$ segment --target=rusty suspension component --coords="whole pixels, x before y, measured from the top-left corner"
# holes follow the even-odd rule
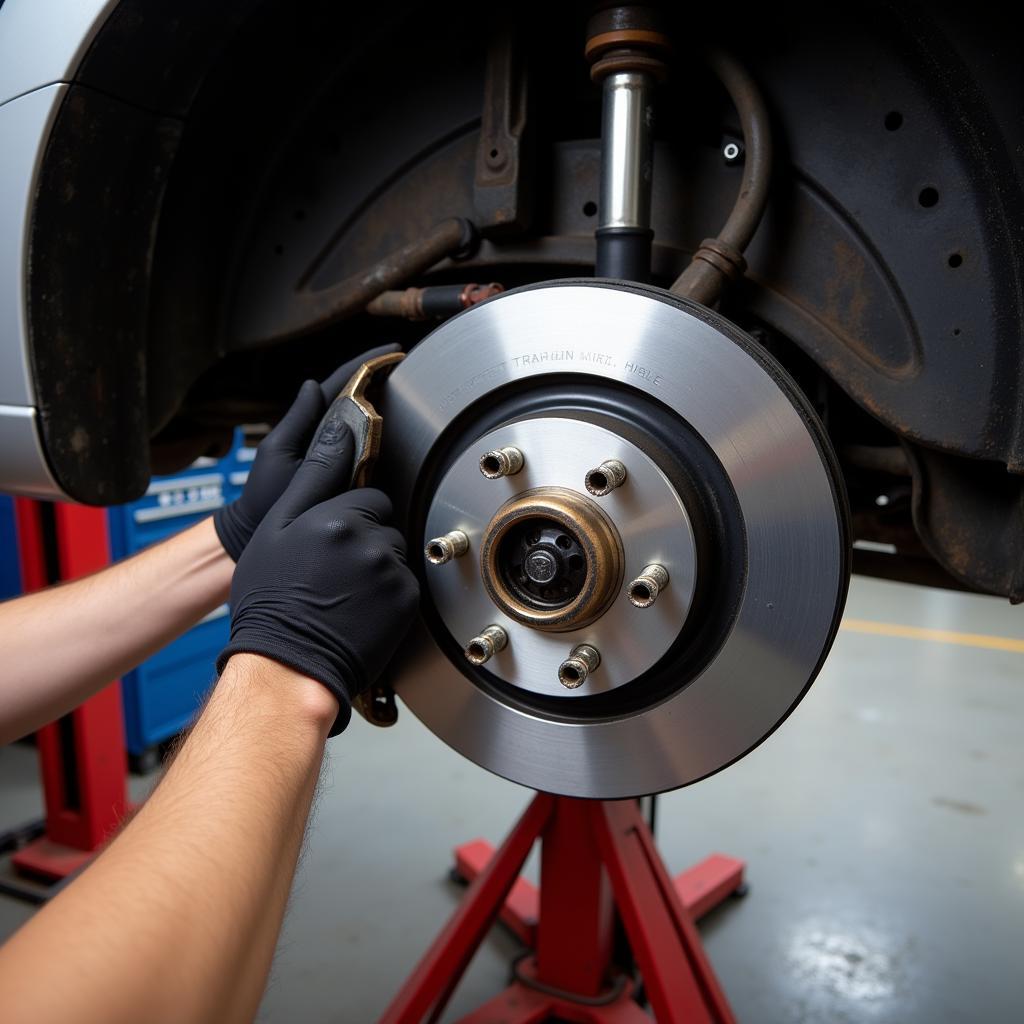
[[[427,234],[397,249],[362,271],[326,288],[311,291],[308,287],[298,287],[277,317],[260,325],[259,334],[236,337],[236,347],[270,344],[320,330],[361,312],[381,294],[418,276],[446,258],[465,258],[471,255],[478,244],[479,236],[475,225],[465,218],[452,217],[440,221]]]
[[[716,238],[703,240],[691,262],[670,288],[673,293],[710,306],[717,301],[725,284],[739,278],[746,271],[746,262],[743,254],[762,218],[767,202],[772,160],[772,142],[768,112],[761,93],[750,74],[731,56],[717,51],[709,57],[709,65],[727,91],[738,113],[744,139],[745,157],[740,190],[728,219]]]
[[[473,192],[477,226],[487,236],[521,232],[527,228],[530,217],[530,194],[528,186],[532,170],[532,156],[527,132],[529,74],[515,24],[499,22],[488,48]]]
[[[470,222],[461,218],[449,218],[440,222],[425,236],[398,249],[364,271],[330,288],[309,294],[305,299],[306,313],[310,318],[305,325],[306,330],[319,329],[361,311],[381,293],[410,278],[419,275],[444,258],[472,250],[476,243],[476,229]]]
[[[377,316],[399,317],[413,321],[442,320],[504,291],[504,286],[496,282],[485,284],[474,283],[407,288],[403,290],[389,290],[382,293],[366,306],[366,313]]]

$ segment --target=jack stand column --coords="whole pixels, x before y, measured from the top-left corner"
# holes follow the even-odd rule
[[[118,826],[128,808],[126,783],[127,765],[119,682],[115,681],[59,720],[40,729],[36,735],[46,807],[45,834],[14,853],[10,861],[19,872],[51,882],[62,879],[84,865]],[[19,551],[24,592],[31,592],[54,582],[83,576],[106,566],[110,560],[105,510],[60,503],[51,504],[18,498],[16,506]]]
[[[634,978],[615,969],[613,939],[616,911],[620,916],[655,1019],[660,1024],[727,1024],[734,1020],[723,992],[709,964],[682,892],[704,911],[742,886],[743,863],[717,854],[694,870],[699,877],[671,880],[635,801],[589,801],[538,794],[499,850],[491,855],[479,842],[471,845],[478,872],[459,908],[381,1018],[381,1024],[417,1024],[438,1019],[485,934],[499,916],[533,946],[533,951],[515,965],[516,979],[508,989],[463,1019],[461,1024],[533,1024],[553,1017],[583,1024],[651,1024],[652,1017],[635,1000]],[[517,877],[536,838],[542,841],[540,893]],[[533,906],[539,906],[535,921],[527,920]]]

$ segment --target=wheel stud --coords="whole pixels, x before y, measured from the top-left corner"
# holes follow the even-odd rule
[[[627,591],[629,601],[636,607],[642,609],[647,608],[654,604],[659,594],[669,584],[669,575],[666,569],[658,564],[652,564],[645,567],[639,575],[628,584]]]
[[[509,446],[487,452],[479,459],[480,471],[487,479],[496,479],[517,474],[524,467],[524,454],[516,447]]]
[[[475,666],[480,666],[486,663],[492,656],[505,648],[508,642],[508,637],[506,632],[501,626],[491,624],[483,630],[466,645],[464,652],[466,659]]]
[[[625,482],[627,475],[626,469],[622,462],[613,459],[604,461],[596,468],[589,471],[585,478],[585,486],[588,492],[596,497],[605,496]]]
[[[456,530],[448,533],[441,537],[431,539],[425,546],[425,556],[430,563],[436,565],[442,565],[465,554],[469,547],[468,537],[462,531]]]
[[[596,648],[586,644],[582,644],[573,649],[569,658],[562,662],[558,670],[558,678],[560,683],[568,689],[575,689],[582,685],[587,679],[589,675],[599,667],[601,660],[600,655]]]

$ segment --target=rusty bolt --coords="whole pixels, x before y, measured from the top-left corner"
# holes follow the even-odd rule
[[[524,454],[517,448],[509,446],[487,452],[481,457],[479,463],[481,472],[487,479],[496,479],[517,474],[524,467]]]
[[[585,485],[588,492],[596,497],[605,496],[625,482],[627,475],[626,469],[622,462],[613,459],[604,461],[595,469],[590,470],[585,477]]]
[[[600,655],[596,648],[586,644],[575,646],[569,658],[562,662],[558,670],[558,678],[560,683],[568,689],[575,689],[582,685],[591,673],[599,667],[601,660]]]
[[[508,642],[507,632],[502,627],[493,624],[486,627],[465,646],[464,653],[466,658],[473,666],[480,666],[489,661],[492,656],[505,648]]]
[[[658,564],[652,564],[645,567],[639,575],[628,584],[627,591],[629,601],[636,607],[642,609],[647,608],[654,604],[659,594],[669,584],[669,575],[666,569]]]
[[[435,565],[442,565],[465,554],[469,545],[468,537],[462,531],[456,530],[450,532],[443,536],[429,540],[425,547],[425,554],[428,561]]]

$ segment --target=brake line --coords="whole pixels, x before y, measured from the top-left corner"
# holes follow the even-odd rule
[[[739,62],[723,52],[714,52],[708,59],[709,65],[728,93],[738,113],[745,146],[744,168],[740,189],[729,217],[717,237],[702,241],[691,262],[670,288],[674,294],[711,306],[718,300],[725,285],[741,277],[747,268],[744,252],[761,220],[767,204],[772,162],[772,142],[769,115],[762,95],[753,78]]]

